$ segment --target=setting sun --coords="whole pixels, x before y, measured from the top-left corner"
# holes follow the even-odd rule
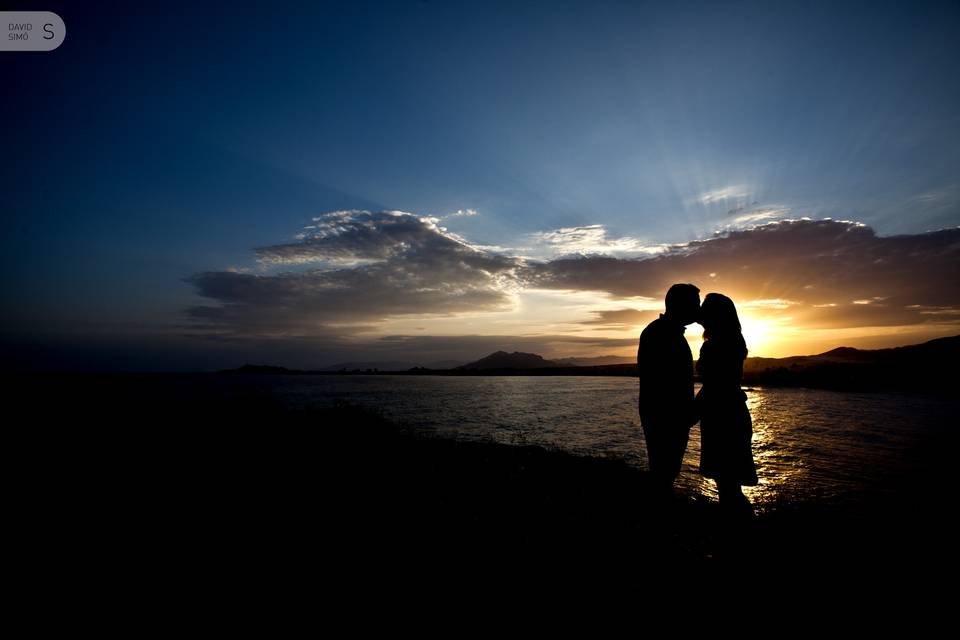
[[[759,317],[752,312],[740,313],[743,336],[751,356],[756,357],[774,357],[781,354],[780,348],[783,337],[784,328],[778,322]]]

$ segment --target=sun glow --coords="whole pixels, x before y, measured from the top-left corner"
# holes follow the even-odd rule
[[[758,316],[749,312],[741,312],[740,317],[743,334],[750,356],[768,356],[779,353],[781,344],[784,338],[784,328],[779,322]]]

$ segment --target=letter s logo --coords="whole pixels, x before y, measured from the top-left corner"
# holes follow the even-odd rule
[[[62,18],[55,13],[47,11],[0,11],[0,52],[11,51],[52,51],[58,48],[65,40],[67,30]],[[8,3],[0,2],[0,10]]]

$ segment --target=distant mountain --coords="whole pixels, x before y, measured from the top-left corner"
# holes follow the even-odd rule
[[[317,371],[331,372],[344,370],[349,371],[361,370],[362,371],[370,370],[387,371],[405,371],[421,365],[415,362],[391,361],[372,361],[368,362],[347,362],[334,364],[323,367]]]
[[[849,347],[839,347],[820,354],[816,357],[833,359],[838,360],[843,360],[872,358],[873,350],[861,350]]]
[[[591,357],[571,357],[548,360],[537,354],[518,352],[509,353],[502,351],[498,351],[484,358],[456,368],[473,370],[484,369],[533,369],[553,367],[592,367],[628,364],[635,363],[635,357],[619,356],[612,355]]]
[[[434,361],[426,364],[425,367],[432,370],[436,370],[453,369],[464,365],[464,361],[450,360],[443,360],[439,361]]]
[[[281,366],[246,364],[234,369],[223,370],[219,373],[242,374],[302,374],[335,373],[343,371],[351,373],[358,372],[405,372],[416,369],[418,371],[444,371],[456,368],[461,365],[462,361],[445,360],[431,362],[424,366],[414,362],[391,361],[377,361],[347,362],[330,365],[322,368],[309,370],[291,369]]]
[[[840,347],[817,355],[780,358],[747,358],[744,364],[744,383],[792,386],[803,386],[853,390],[898,389],[943,389],[955,378],[954,365],[960,355],[960,335],[932,340],[922,344],[875,350],[863,350],[847,347]]]
[[[463,361],[447,360],[435,361],[424,364],[420,362],[387,361],[383,362],[376,361],[366,362],[348,362],[330,365],[318,370],[321,371],[339,371],[343,370],[350,371],[360,370],[363,371],[375,369],[379,371],[406,371],[414,368],[434,370],[441,370],[452,369],[463,365]]]
[[[593,366],[636,363],[636,356],[622,356],[606,355],[608,356],[584,357],[572,357],[555,359],[551,360],[559,366]]]
[[[498,351],[476,361],[456,368],[464,370],[507,369],[532,369],[554,367],[560,366],[555,362],[547,360],[536,354],[520,352],[509,353],[502,351]]]
[[[886,349],[869,350],[841,347],[816,355],[775,358],[748,357],[744,364],[744,383],[771,386],[789,386],[866,391],[900,390],[923,391],[948,391],[956,377],[954,366],[960,359],[960,335],[919,344]],[[376,373],[388,372],[401,375],[518,375],[637,376],[637,368],[633,358],[614,356],[549,360],[532,353],[498,351],[478,360],[461,366],[449,367],[450,361],[433,362],[427,367],[405,362],[348,362],[313,371],[295,370],[266,365],[245,365],[240,368],[221,372],[257,374]]]

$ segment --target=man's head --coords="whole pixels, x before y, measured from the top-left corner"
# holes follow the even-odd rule
[[[691,324],[697,320],[700,306],[699,290],[695,285],[678,283],[671,286],[666,295],[666,316],[684,325]]]

